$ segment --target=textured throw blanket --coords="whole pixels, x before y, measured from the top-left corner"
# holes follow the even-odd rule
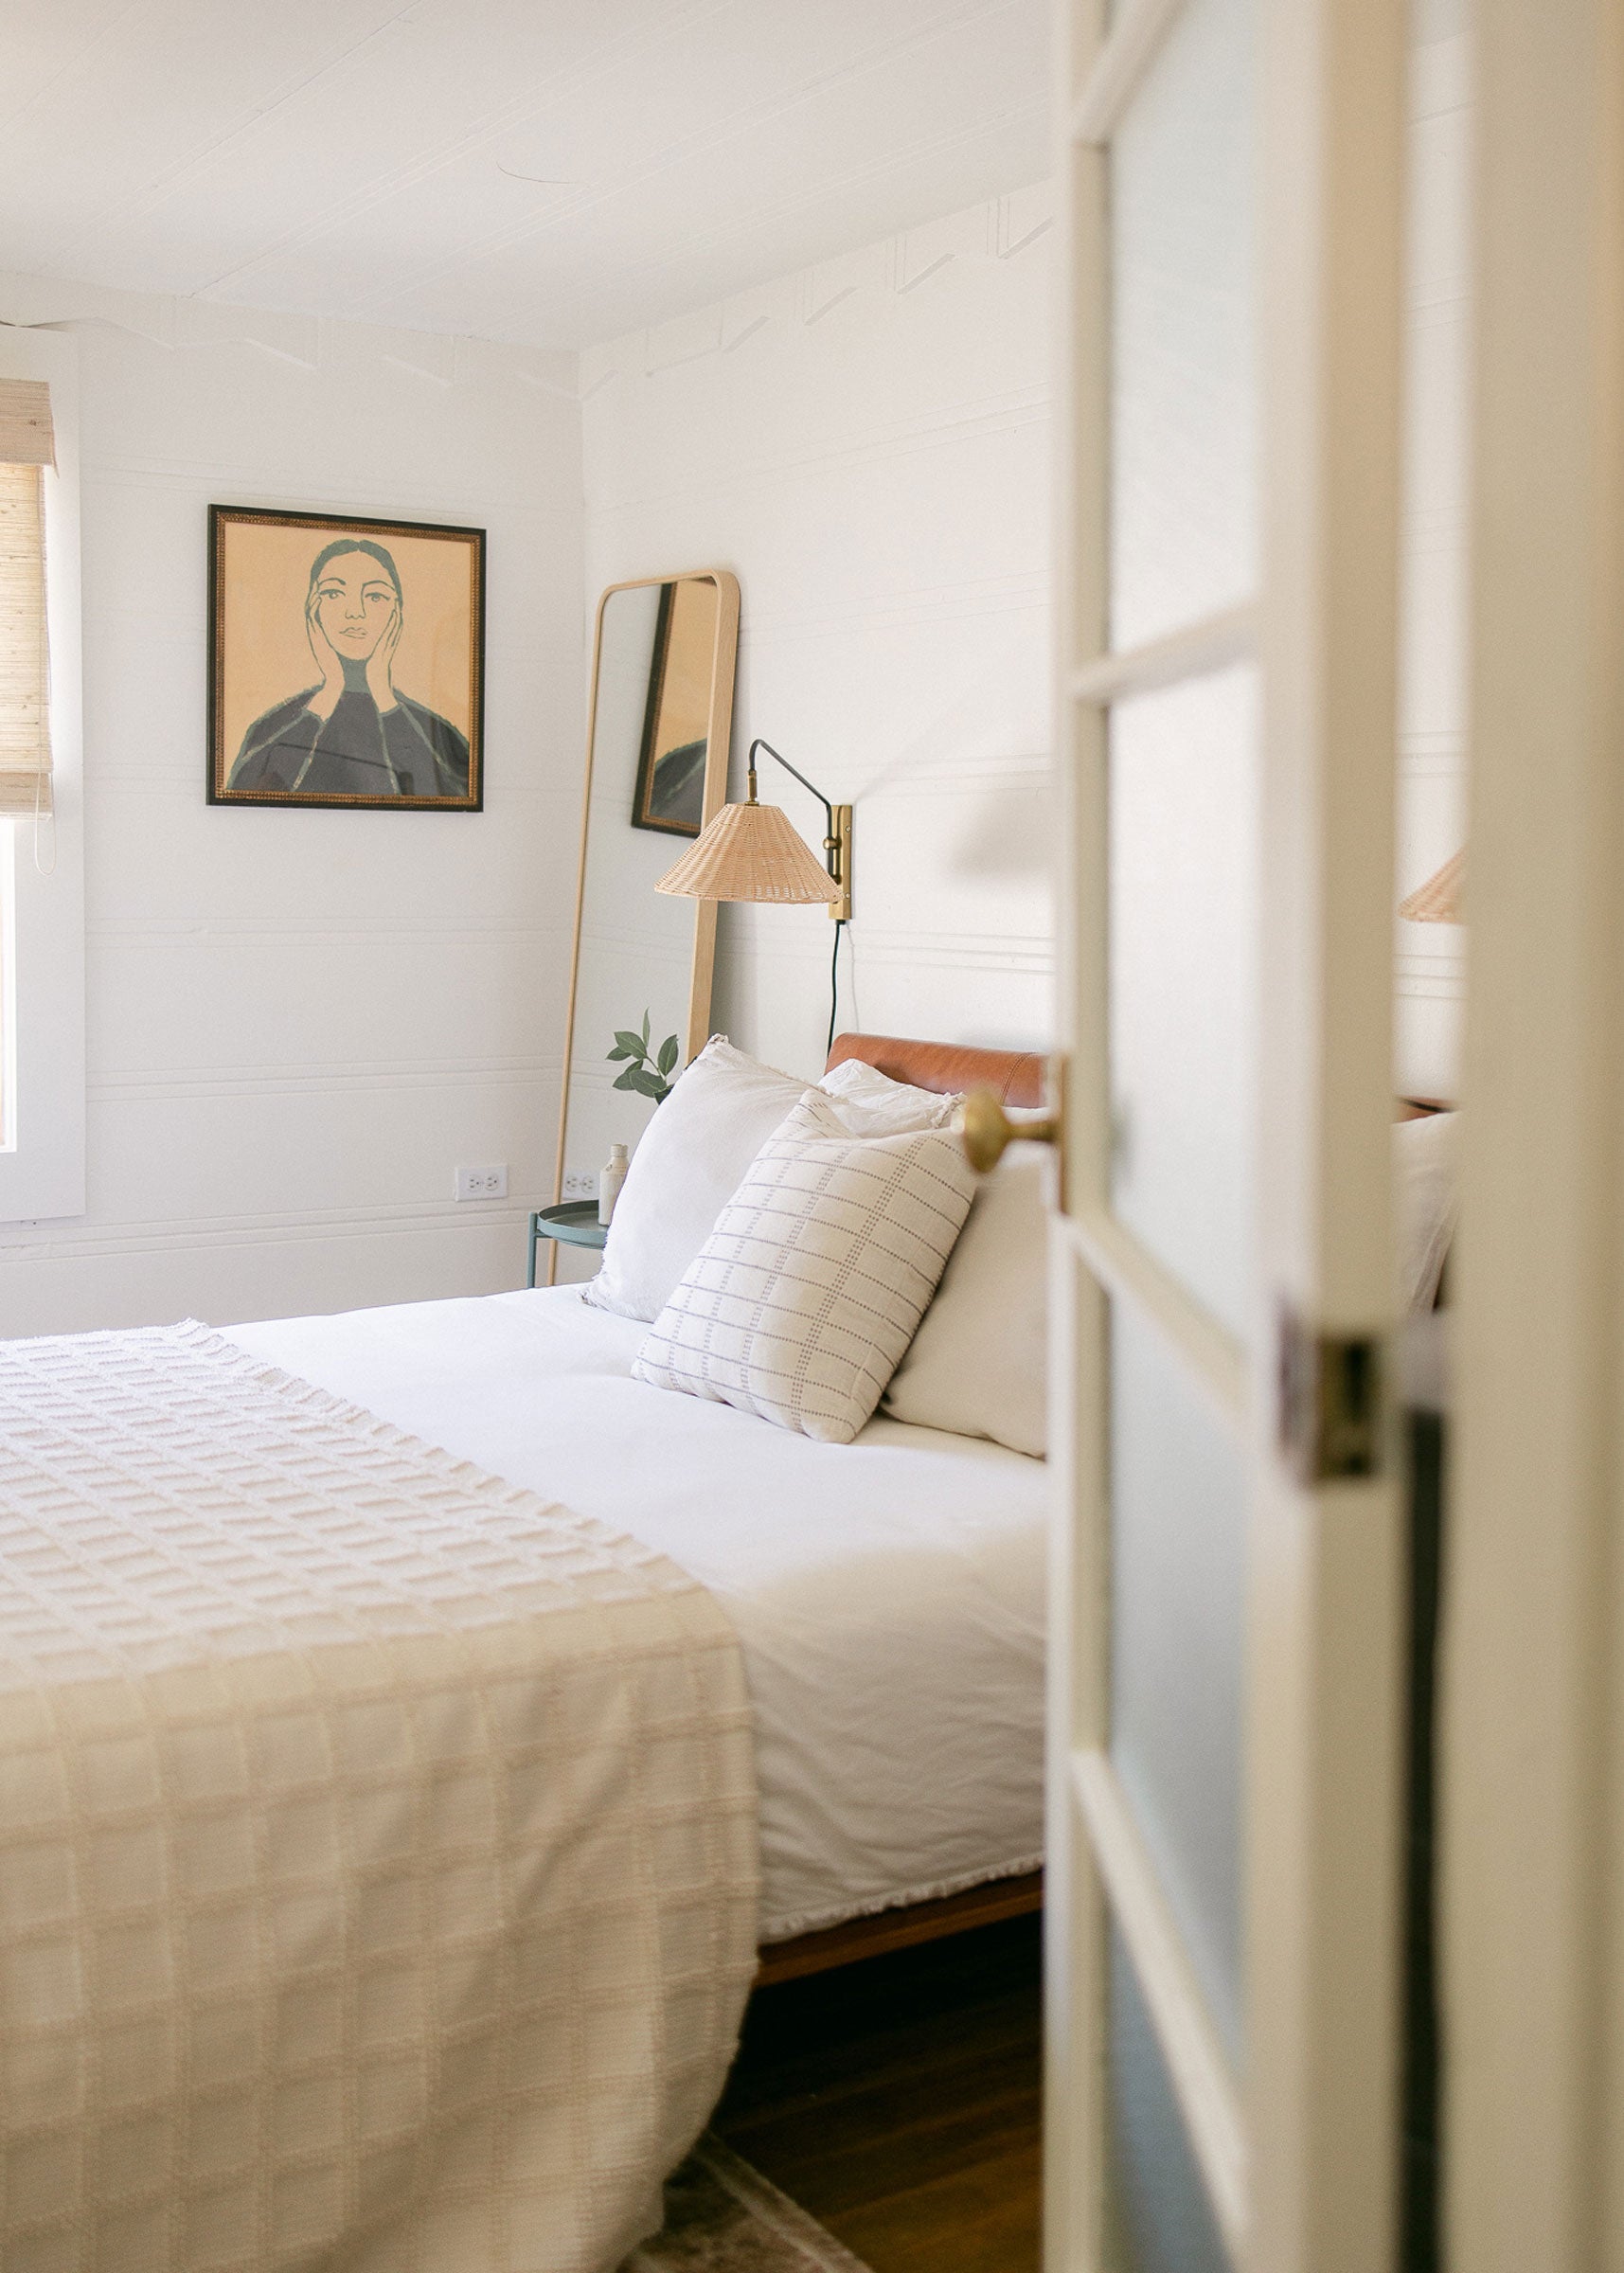
[[[748,1706],[737,1643],[708,1594],[659,1555],[438,1453],[190,1327],[0,1344],[0,2266],[14,2273],[603,2273],[659,2222],[659,2183],[698,2134],[723,2080],[754,1962],[757,1834]]]

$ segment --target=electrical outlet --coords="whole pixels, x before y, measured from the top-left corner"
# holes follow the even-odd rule
[[[508,1169],[506,1163],[475,1167],[460,1167],[455,1170],[454,1190],[457,1202],[506,1198],[508,1191]]]
[[[596,1198],[598,1193],[598,1177],[592,1173],[580,1172],[565,1173],[562,1188],[564,1200]]]

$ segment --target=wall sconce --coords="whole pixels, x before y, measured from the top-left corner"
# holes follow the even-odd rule
[[[724,804],[691,847],[656,884],[659,891],[714,901],[796,904],[827,903],[836,923],[850,921],[851,805],[834,805],[773,747],[758,737],[748,749],[747,801]],[[757,751],[763,750],[825,806],[827,874],[780,808],[758,802]]]
[[[699,899],[735,903],[826,904],[836,925],[831,971],[830,1047],[834,1031],[841,928],[851,917],[852,807],[833,804],[771,745],[758,737],[748,750],[746,801],[724,803],[691,847],[656,884],[659,891]],[[825,867],[821,865],[781,808],[758,802],[757,751],[764,751],[824,805],[826,814]]]

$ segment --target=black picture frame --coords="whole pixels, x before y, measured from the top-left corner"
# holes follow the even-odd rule
[[[214,503],[208,508],[208,607],[206,800],[210,805],[421,812],[483,812],[484,738],[486,529],[467,526]],[[311,790],[276,781],[275,773],[323,755],[312,744],[311,759],[298,759],[297,737],[309,735],[311,712],[295,713],[296,689],[248,726],[266,728],[267,743],[252,752],[245,733],[235,750],[225,747],[241,722],[228,719],[226,684],[233,635],[227,585],[228,532],[255,528],[309,532],[313,544],[312,582],[302,604],[308,622],[314,608],[314,565],[348,535],[357,538],[357,548],[387,562],[397,591],[397,622],[410,610],[409,571],[395,566],[387,540],[462,546],[467,551],[468,734],[405,688],[391,688],[403,733],[385,735],[380,715],[377,769],[390,779],[415,782],[416,775],[392,761],[390,740],[408,740],[412,755],[441,778],[461,772],[460,743],[466,749],[466,786],[423,795],[414,788],[375,793],[353,787]],[[230,784],[241,760],[260,759],[260,780],[250,786]],[[294,741],[294,750],[265,750],[276,740],[275,718],[284,711],[290,719],[280,731]],[[354,669],[345,674],[345,694],[353,693]],[[358,771],[340,755],[336,770]],[[382,566],[371,582],[386,582]]]

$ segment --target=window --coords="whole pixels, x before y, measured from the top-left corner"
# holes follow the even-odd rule
[[[44,466],[52,459],[48,385],[41,380],[0,381],[0,817],[27,814],[38,820],[49,806],[48,641],[45,604]],[[0,1142],[11,1142],[15,1112],[13,1053],[9,1045],[15,1013],[9,975],[10,941],[0,933]]]
[[[0,1224],[83,1213],[85,1133],[83,893],[80,809],[80,622],[77,457],[77,344],[71,335],[0,327]]]
[[[45,462],[11,457],[27,440],[20,421],[8,416],[9,399],[15,402],[20,383],[0,383],[0,814],[33,818],[50,809],[49,669],[45,586]],[[37,382],[44,405],[43,448],[49,449],[48,389]]]

